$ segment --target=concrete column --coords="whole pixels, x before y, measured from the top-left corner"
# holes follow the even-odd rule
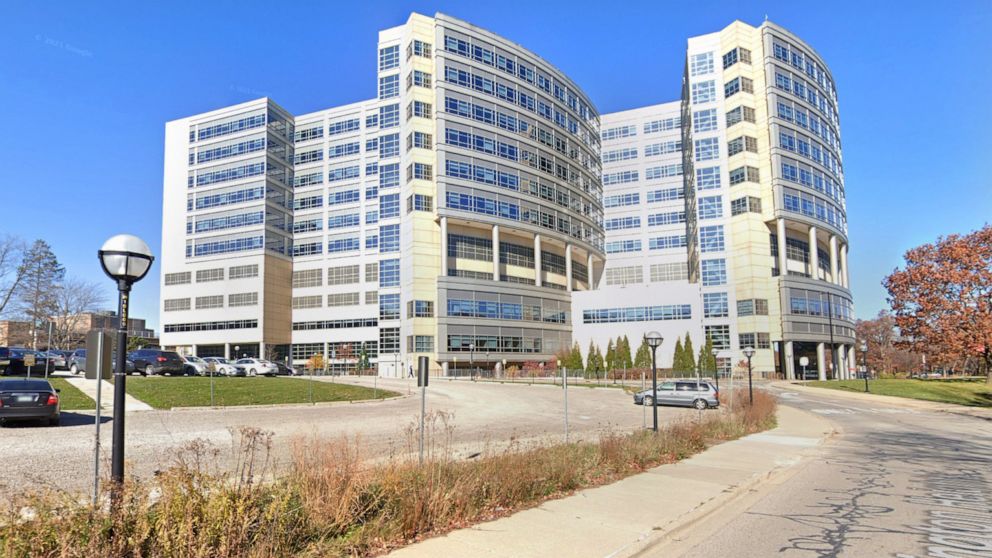
[[[786,235],[785,220],[782,218],[777,218],[777,236],[778,252],[780,276],[787,276],[786,239]]]
[[[441,258],[441,276],[448,276],[448,255],[447,222],[447,218],[444,216],[440,216],[440,228],[441,244],[440,248],[441,252],[440,256]]]
[[[836,357],[832,357],[836,362],[836,368],[834,372],[834,379],[840,380],[847,379],[846,376],[847,371],[846,368],[846,356],[847,352],[843,344],[838,344],[834,350]]]
[[[848,347],[848,362],[849,366],[848,371],[848,378],[856,378],[856,374],[853,374],[850,372],[852,365],[855,371],[857,370],[857,357],[854,344]]]
[[[818,264],[817,235],[817,230],[815,226],[809,226],[809,244],[810,248],[809,252],[810,268],[810,274],[812,279],[819,279]]]
[[[493,279],[496,281],[500,281],[500,240],[499,225],[492,225],[493,267]]]
[[[849,279],[847,255],[847,244],[845,243],[840,245],[840,260],[841,274],[840,272],[841,285],[846,288],[849,288]]]
[[[571,292],[573,290],[572,271],[572,249],[571,244],[566,243],[565,249],[566,279],[566,285],[567,291]]]
[[[826,380],[826,372],[827,366],[825,350],[825,343],[817,343],[817,365],[819,380],[823,381]]]
[[[829,242],[830,266],[831,278],[831,282],[835,284],[840,284],[838,276],[838,255],[837,246],[838,244],[836,235],[831,235]]]
[[[225,343],[225,348],[224,357],[227,361],[231,359],[231,347],[230,343]]]
[[[587,282],[588,286],[588,290],[593,290],[595,287],[594,274],[593,257],[591,253],[588,253],[587,258],[587,273],[588,277]]]
[[[541,242],[541,238],[539,234],[535,234],[534,241],[535,278],[535,286],[542,286]]]
[[[191,355],[194,356],[198,356],[198,345],[194,344],[191,347]]]
[[[794,347],[792,341],[787,341],[784,343],[785,365],[785,371],[787,379],[792,380],[796,379],[795,363],[794,356]]]

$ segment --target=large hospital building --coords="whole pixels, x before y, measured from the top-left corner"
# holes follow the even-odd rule
[[[169,122],[166,126],[163,213],[161,343],[197,355],[290,357],[298,364],[319,353],[338,371],[353,368],[363,353],[382,375],[401,375],[418,356],[428,355],[436,373],[552,359],[562,349],[627,335],[635,346],[647,330],[664,334],[658,365],[671,366],[673,340],[688,333],[698,346],[711,337],[723,369],[738,363],[743,347],[755,347],[754,369],[795,378],[804,355],[821,377],[846,377],[854,366],[852,299],[848,286],[846,212],[836,91],[830,72],[816,52],[791,33],[767,21],[756,28],[741,22],[688,41],[680,100],[602,115],[579,86],[540,56],[497,35],[450,16],[412,14],[404,25],[379,32],[376,98],[297,116],[265,98]]]

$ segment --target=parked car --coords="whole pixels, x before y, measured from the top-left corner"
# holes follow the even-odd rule
[[[51,350],[44,353],[51,359],[52,366],[51,370],[67,370],[67,362],[66,357],[60,351]]]
[[[9,348],[5,347],[0,347],[0,375],[5,375],[8,368],[10,364],[10,352]]]
[[[184,368],[184,374],[189,375],[207,375],[209,364],[199,357],[193,356],[180,356],[185,365]]]
[[[209,366],[213,366],[214,370],[214,374],[228,376],[232,376],[245,375],[245,371],[237,367],[233,362],[220,357],[204,357],[203,359]]]
[[[182,359],[179,354],[173,351],[165,351],[158,349],[138,349],[128,354],[128,359],[132,361],[138,372],[146,376],[163,374],[178,375],[183,374],[187,371],[186,364]]]
[[[17,375],[22,375],[27,374],[28,368],[25,364],[25,356],[29,355],[33,355],[35,359],[35,364],[30,367],[31,374],[44,374],[46,369],[46,361],[48,361],[48,370],[52,372],[53,368],[50,359],[45,353],[28,349],[20,348],[11,348],[9,351],[9,364],[6,370],[6,374]]]
[[[60,422],[60,413],[61,409],[59,391],[53,387],[49,381],[42,379],[10,379],[0,381],[0,423],[5,423],[12,420],[43,420],[50,426],[58,426]]]
[[[634,394],[634,404],[678,406],[694,407],[700,410],[719,406],[719,393],[715,386],[706,382],[687,381],[666,381],[658,384],[657,393],[653,395],[651,388]]]
[[[86,349],[81,348],[72,352],[68,359],[68,368],[71,373],[75,375],[85,372],[85,367]]]
[[[286,375],[293,376],[297,375],[297,371],[294,368],[290,367],[283,363],[276,361],[274,363],[278,369],[277,374],[280,375]]]
[[[74,376],[86,372],[86,349],[77,349],[70,354],[69,361],[69,370]],[[137,373],[133,360],[127,359],[126,361],[125,372],[128,374]],[[116,355],[111,357],[111,370],[116,370]]]
[[[269,361],[255,358],[244,358],[236,361],[234,365],[245,371],[247,376],[268,375],[275,375],[279,372],[276,365]]]

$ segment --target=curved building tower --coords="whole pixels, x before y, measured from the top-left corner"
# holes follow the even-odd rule
[[[646,331],[657,330],[667,339],[659,352],[659,366],[671,367],[675,338],[689,335],[697,348],[712,339],[720,372],[746,372],[745,347],[755,348],[751,366],[762,376],[802,377],[805,356],[810,377],[846,378],[854,369],[852,299],[848,284],[846,207],[837,96],[831,72],[816,51],[790,32],[767,21],[757,28],[737,21],[718,32],[688,39],[681,101],[602,115],[602,153],[607,263],[599,289],[575,296],[575,337],[584,349],[591,340],[602,349],[619,334],[638,340]]]
[[[355,368],[365,357],[385,375],[406,375],[421,354],[429,357],[435,372],[461,373],[549,359],[571,343],[571,292],[591,288],[604,265],[599,154],[599,116],[586,95],[555,67],[518,45],[452,17],[411,15],[406,24],[379,33],[375,99],[294,117],[267,98],[168,123],[167,127],[163,233],[163,345],[204,355],[290,357],[298,366],[318,355],[339,372]]]
[[[854,366],[852,299],[848,286],[846,209],[837,95],[830,71],[814,49],[786,30],[767,21],[757,28],[737,21],[720,32],[689,39],[682,103],[685,132],[686,185],[696,201],[696,234],[690,234],[689,259],[699,261],[701,295],[704,303],[703,331],[737,360],[748,345],[756,349],[753,365],[760,371],[776,370],[789,378],[803,375],[800,358],[808,357],[807,372],[824,379],[849,377]],[[706,302],[719,299],[719,309],[707,311]],[[718,183],[706,180],[715,168],[720,175]]]

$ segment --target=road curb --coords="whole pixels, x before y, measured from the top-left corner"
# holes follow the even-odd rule
[[[406,395],[402,394],[397,396],[375,399],[307,403],[264,404],[252,405],[205,406],[197,406],[175,407],[168,409],[155,409],[162,411],[177,411],[182,412],[189,411],[212,410],[243,409],[290,408],[304,408],[323,407],[346,406],[356,404],[375,404],[388,401],[412,397],[412,395]]]
[[[864,402],[875,401],[903,407],[950,414],[974,418],[988,421],[992,421],[992,409],[946,403],[903,397],[819,387],[807,386],[790,381],[775,383],[781,388],[794,390],[800,392],[816,393],[826,396],[835,396],[839,398]]]
[[[518,558],[557,555],[622,558],[647,554],[662,555],[658,550],[681,533],[725,508],[727,504],[755,491],[757,487],[797,470],[821,453],[823,443],[836,432],[829,420],[812,413],[782,404],[777,415],[778,425],[774,428],[713,446],[684,460],[659,466],[605,485],[583,489],[563,498],[550,500],[532,508],[520,510],[501,518],[463,528],[395,550],[390,556],[409,558],[424,558],[441,555],[486,555]],[[658,507],[643,505],[645,496],[660,503]]]
[[[751,477],[711,498],[702,502],[682,515],[662,525],[657,526],[642,539],[612,554],[610,558],[632,558],[658,552],[669,543],[680,540],[683,534],[708,519],[728,505],[736,502],[744,498],[758,487],[772,481],[787,478],[798,472],[818,451],[824,445],[837,437],[839,432],[836,426],[828,423],[825,419],[807,411],[802,410],[787,404],[780,403],[780,407],[786,407],[821,422],[829,424],[829,430],[820,436],[815,445],[797,451],[795,460],[786,464],[776,465],[771,469],[753,474]],[[780,426],[739,439],[745,441],[753,436],[768,434],[774,435],[777,430],[784,429]]]

